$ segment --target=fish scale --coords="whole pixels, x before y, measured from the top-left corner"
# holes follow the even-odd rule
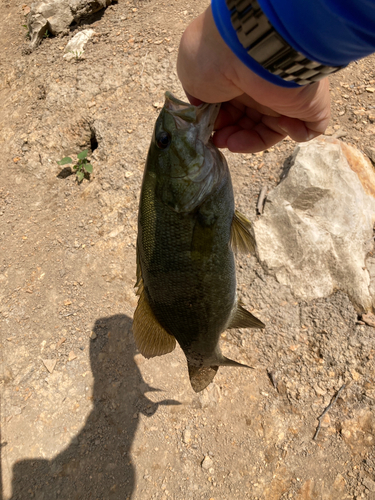
[[[205,340],[204,344],[216,343],[216,336],[222,332],[233,306],[236,288],[233,255],[228,245],[223,244],[223,240],[229,239],[231,221],[227,222],[227,238],[223,238],[221,231],[215,231],[215,245],[222,255],[216,252],[201,258],[194,258],[194,253],[203,254],[194,250],[194,246],[199,246],[199,241],[195,242],[194,234],[200,231],[196,213],[186,215],[179,214],[155,200],[157,220],[164,222],[160,226],[156,225],[157,240],[153,228],[146,220],[142,221],[142,238],[146,245],[148,239],[156,241],[150,259],[145,259],[140,250],[140,257],[142,272],[146,294],[151,307],[160,323],[170,335],[174,335],[185,350],[202,336]],[[227,211],[220,192],[216,193],[218,207],[223,213]]]

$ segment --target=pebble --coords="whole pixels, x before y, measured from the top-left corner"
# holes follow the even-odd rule
[[[58,348],[67,340],[65,339],[67,338],[63,337],[57,342],[56,347],[56,349],[60,349]]]
[[[73,351],[70,351],[68,357],[68,361],[72,361],[77,358],[77,357]]]
[[[201,464],[202,469],[207,470],[211,469],[213,465],[213,461],[212,460],[209,456],[205,456]]]
[[[327,391],[319,387],[318,384],[314,384],[313,386],[315,391],[317,395],[323,396],[325,395]]]
[[[375,492],[375,481],[369,478],[364,478],[362,482],[362,483],[366,488],[372,492]]]
[[[187,444],[191,442],[191,432],[188,428],[184,430],[183,435],[183,441],[186,445]]]
[[[57,361],[56,359],[42,359],[42,361],[44,365],[47,369],[49,373],[52,373],[56,365]]]

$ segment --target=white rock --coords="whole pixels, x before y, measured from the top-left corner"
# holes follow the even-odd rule
[[[268,195],[263,216],[254,225],[258,256],[262,265],[284,285],[289,285],[296,297],[306,300],[329,296],[334,290],[339,289],[347,293],[358,311],[368,311],[375,302],[375,298],[370,291],[370,276],[366,266],[366,255],[373,245],[373,228],[375,220],[375,173],[369,161],[357,150],[336,139],[320,138],[298,146],[293,154],[292,165],[286,178]]]
[[[113,0],[41,0],[32,4],[30,12],[27,19],[27,23],[30,35],[32,49],[39,44],[47,30],[53,35],[57,35],[63,32],[70,26],[73,21],[78,22],[84,16],[95,13],[111,4]]]
[[[78,33],[69,41],[64,50],[64,54],[63,58],[69,61],[69,60],[79,58],[82,54],[87,43],[90,38],[94,35],[95,31],[92,29],[88,29],[82,31]]]
[[[201,464],[201,466],[204,470],[208,470],[213,466],[213,462],[211,458],[207,455],[208,456],[205,456]]]

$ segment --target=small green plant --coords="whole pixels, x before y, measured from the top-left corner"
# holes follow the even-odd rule
[[[78,61],[81,57],[83,55],[83,51],[70,51],[74,56],[76,61]]]
[[[43,37],[45,38],[49,38],[50,34],[48,30],[49,29],[47,29],[44,34]]]
[[[28,39],[30,39],[30,33],[27,25],[25,24],[23,24],[22,27],[24,27],[27,31],[25,37]]]
[[[85,177],[85,173],[90,174],[93,172],[93,166],[89,162],[87,158],[88,150],[85,150],[77,154],[78,161],[73,167],[73,169],[76,173],[76,178],[79,184],[83,179]],[[56,163],[61,166],[73,163],[72,157],[66,157]]]

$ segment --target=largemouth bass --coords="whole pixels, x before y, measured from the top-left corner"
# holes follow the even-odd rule
[[[134,315],[133,332],[137,348],[146,358],[166,354],[174,349],[177,341],[186,355],[192,388],[197,392],[203,390],[213,379],[219,366],[246,366],[223,356],[219,344],[220,335],[228,328],[263,328],[264,324],[243,308],[237,299],[234,250],[248,251],[253,249],[254,241],[249,230],[251,224],[234,209],[234,198],[230,174],[225,158],[213,144],[210,138],[220,105],[203,104],[197,107],[180,101],[167,92],[164,106],[156,122],[144,173],[139,209],[137,248],[137,282],[139,301]]]

